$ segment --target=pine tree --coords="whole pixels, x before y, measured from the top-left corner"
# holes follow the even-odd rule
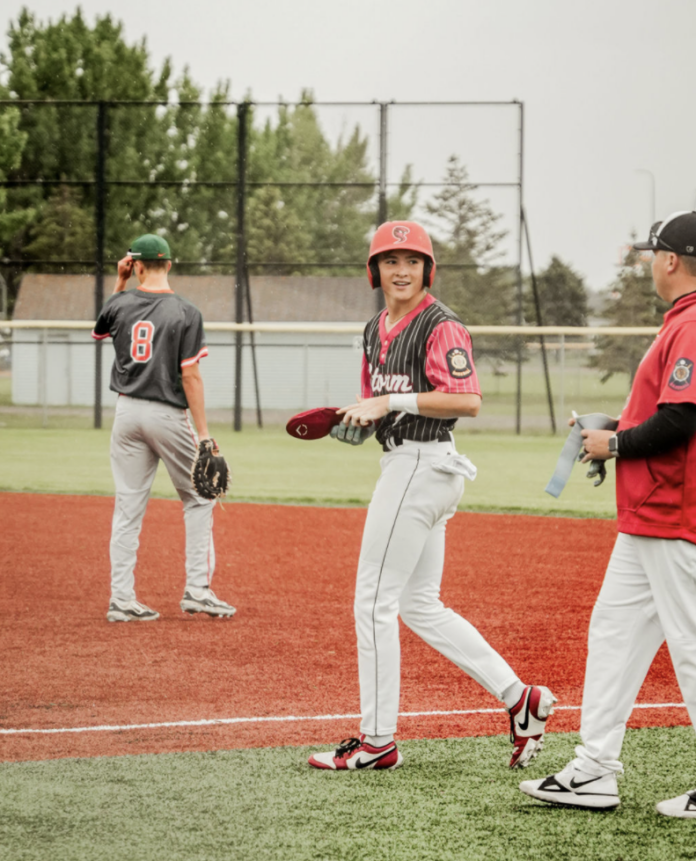
[[[587,290],[583,279],[570,266],[554,255],[546,268],[536,276],[542,322],[543,325],[562,326],[586,326],[588,314]],[[529,323],[536,324],[536,312],[533,300],[531,279],[526,286],[526,318]]]
[[[653,285],[650,264],[632,249],[627,255],[618,277],[611,286],[609,297],[603,312],[609,325],[619,327],[661,326],[663,313],[669,306],[658,297]],[[631,384],[639,364],[653,339],[652,336],[615,337],[604,336],[597,339],[597,354],[591,358],[590,364],[602,371],[601,381],[605,382],[617,373],[627,373]]]
[[[500,257],[499,244],[506,232],[496,229],[500,216],[492,211],[487,202],[475,199],[476,186],[469,181],[466,168],[454,154],[449,158],[442,189],[425,207],[433,226],[434,249],[439,266],[435,292],[469,324],[507,324],[515,322],[516,296],[515,282],[507,268],[497,264]]]

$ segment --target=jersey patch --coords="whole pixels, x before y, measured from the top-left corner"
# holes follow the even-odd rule
[[[447,352],[446,357],[448,367],[450,375],[457,379],[464,379],[470,376],[473,371],[467,350],[460,347],[454,347]]]
[[[674,390],[681,391],[687,388],[692,382],[694,362],[686,358],[681,358],[677,360],[667,385]]]

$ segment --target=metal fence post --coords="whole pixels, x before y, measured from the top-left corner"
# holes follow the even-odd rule
[[[565,335],[561,334],[560,337],[559,362],[560,366],[560,403],[559,412],[562,421],[565,416]]]
[[[98,104],[97,119],[97,145],[96,168],[95,209],[96,242],[95,257],[95,279],[94,298],[95,320],[99,317],[103,304],[104,284],[105,209],[105,174],[106,152],[106,126],[107,104],[101,100]],[[95,429],[102,428],[102,342],[98,340],[95,344],[95,361],[94,420],[93,424]]]
[[[521,327],[524,321],[523,304],[522,258],[523,228],[523,154],[524,132],[524,118],[523,103],[519,102],[519,153],[518,176],[519,202],[518,231],[517,290],[516,324]],[[516,355],[516,419],[515,426],[517,436],[521,433],[522,395],[522,338],[518,336]]]
[[[387,197],[388,165],[388,103],[382,102],[380,104],[379,165],[378,220],[378,226],[382,224],[388,220],[388,201]],[[385,306],[384,295],[381,289],[377,289],[375,293],[376,297],[377,311],[381,311]]]
[[[42,408],[42,427],[47,428],[49,423],[48,418],[48,330],[44,327],[41,332],[40,374],[40,397]]]
[[[239,324],[243,323],[244,311],[246,264],[246,230],[245,221],[246,199],[247,141],[247,119],[249,107],[249,102],[241,102],[237,109],[238,135],[237,215],[235,307],[235,321]],[[242,371],[243,333],[238,330],[235,334],[235,373],[234,396],[234,413],[233,430],[242,431]]]

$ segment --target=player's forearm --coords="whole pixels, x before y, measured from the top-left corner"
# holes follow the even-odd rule
[[[203,380],[199,377],[185,377],[181,378],[189,409],[198,433],[199,439],[204,439],[209,438],[209,434],[205,412],[204,389]]]
[[[475,417],[479,412],[481,401],[481,395],[470,393],[455,394],[437,391],[418,393],[417,403],[420,415],[433,418],[446,418]]]

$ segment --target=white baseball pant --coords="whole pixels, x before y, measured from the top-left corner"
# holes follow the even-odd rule
[[[696,725],[696,546],[688,541],[619,534],[591,618],[588,640],[588,653],[582,709],[581,734],[583,746],[576,748],[577,756],[595,770],[621,771],[620,755],[627,722],[640,689],[659,647],[666,639],[679,684],[692,724]]]
[[[186,585],[199,588],[209,586],[214,571],[215,559],[212,531],[214,502],[199,497],[192,486],[190,474],[197,448],[197,439],[186,411],[161,402],[134,398],[121,395],[118,399],[111,439],[110,456],[116,491],[110,548],[111,566],[111,597],[122,602],[135,598],[134,574],[142,522],[159,461],[163,460],[173,484],[183,502],[186,539]]]
[[[452,443],[407,443],[384,455],[381,461],[381,473],[367,513],[358,568],[354,609],[358,646],[361,711],[361,732],[373,736],[388,736],[396,732],[400,690],[400,652],[398,616],[416,633],[500,700],[505,689],[519,680],[511,668],[470,623],[442,603],[439,596],[444,560],[446,523],[453,515],[463,491],[463,476],[439,472],[433,467],[457,453]]]

